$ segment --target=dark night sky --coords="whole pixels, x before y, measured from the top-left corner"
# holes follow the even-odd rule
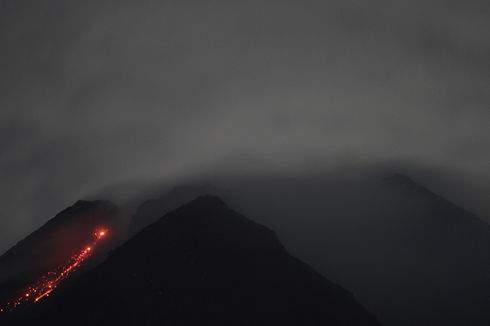
[[[396,160],[441,167],[481,179],[490,179],[490,2],[483,0],[450,1],[430,0],[239,1],[19,0],[0,0],[0,204],[0,251],[69,204],[106,186],[132,180],[185,175],[222,169],[309,172],[345,164],[381,162]]]

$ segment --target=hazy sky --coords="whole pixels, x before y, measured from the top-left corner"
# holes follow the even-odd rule
[[[61,0],[0,0],[0,239],[0,250],[78,198],[114,183],[155,176],[183,175],[216,169],[252,169],[306,171],[352,162],[370,162],[404,160],[445,167],[486,177],[490,177],[490,2],[483,0],[450,1],[428,0],[241,1]]]

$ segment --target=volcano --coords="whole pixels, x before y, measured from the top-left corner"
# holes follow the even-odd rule
[[[307,265],[290,255],[271,230],[246,218],[228,207],[222,200],[213,196],[202,196],[167,214],[111,253],[106,261],[79,279],[63,292],[48,299],[38,310],[34,317],[36,324],[64,325],[283,325],[379,325],[376,319],[357,302],[350,293],[326,279]],[[35,321],[23,315],[12,324],[29,325]]]
[[[293,255],[308,263],[328,278],[355,293],[357,300],[377,316],[384,325],[403,326],[462,326],[490,326],[490,227],[487,222],[461,205],[459,196],[447,198],[431,187],[427,180],[400,173],[391,175],[374,173],[368,177],[351,174],[340,176],[336,174],[294,177],[256,175],[232,177],[215,180],[215,189],[227,189],[227,202],[258,222],[274,229],[280,236],[283,243]],[[145,212],[141,211],[134,219],[146,222]],[[167,196],[162,196],[162,203],[168,203]]]
[[[377,174],[367,177],[328,175],[316,175],[293,178],[257,176],[253,179],[249,176],[223,182],[225,187],[231,191],[231,204],[264,225],[273,227],[291,253],[310,264],[329,279],[352,291],[361,304],[376,315],[384,325],[401,326],[486,326],[490,325],[490,224],[461,205],[457,196],[449,199],[428,186],[424,180],[400,173],[385,177]]]

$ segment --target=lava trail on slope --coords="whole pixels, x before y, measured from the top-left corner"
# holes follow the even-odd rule
[[[71,257],[64,265],[60,266],[54,270],[49,272],[44,275],[36,282],[20,291],[16,297],[0,306],[0,313],[10,312],[21,305],[31,303],[36,303],[48,296],[64,281],[70,277],[73,273],[79,269],[88,258],[92,255],[99,243],[105,239],[108,234],[108,229],[104,228],[97,228],[93,234],[91,241],[78,252]]]

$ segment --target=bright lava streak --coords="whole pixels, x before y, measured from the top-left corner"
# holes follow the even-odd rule
[[[30,303],[36,303],[48,296],[65,280],[71,276],[92,254],[98,244],[106,237],[108,230],[106,229],[98,229],[94,232],[92,241],[79,252],[71,257],[65,265],[60,266],[54,270],[49,272],[41,277],[36,283],[26,288],[14,299],[8,302],[4,305],[0,307],[0,313],[9,312],[23,304]]]

